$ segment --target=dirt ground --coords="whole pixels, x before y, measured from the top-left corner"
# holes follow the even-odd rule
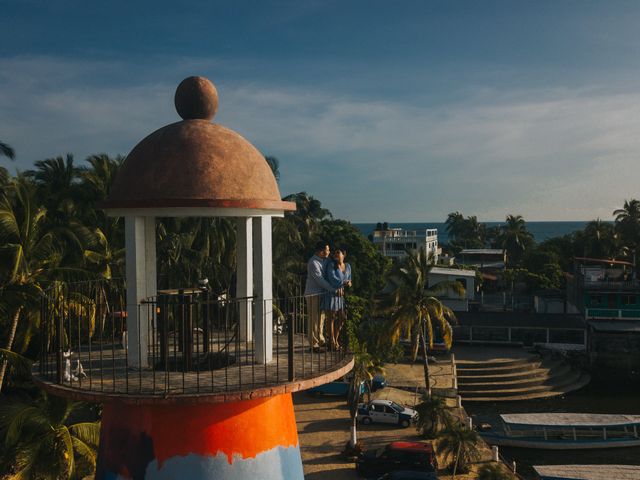
[[[345,398],[314,396],[302,392],[294,395],[294,403],[305,476],[307,480],[323,479],[340,480],[357,478],[354,463],[343,460],[340,455],[349,438],[350,417]],[[398,364],[386,366],[386,377],[391,386],[375,393],[374,398],[390,399],[411,407],[420,397],[415,392],[397,389],[392,386],[415,387],[424,387],[423,371],[421,365]],[[358,441],[364,443],[366,449],[381,447],[393,441],[423,441],[414,427],[404,428],[382,424],[362,425],[358,423]],[[448,361],[443,360],[433,365],[431,386],[447,388],[452,385],[452,369]],[[456,475],[456,479],[463,480],[476,478],[475,472],[480,465],[475,465],[468,475]],[[447,403],[456,415],[463,415],[465,411],[454,408],[456,401],[452,397]],[[491,455],[489,448],[483,448],[483,461],[488,461]],[[441,478],[450,478],[451,474],[443,469],[438,473]],[[439,465],[445,466],[445,459],[438,457]]]

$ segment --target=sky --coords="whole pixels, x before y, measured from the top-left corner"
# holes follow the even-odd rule
[[[239,132],[264,154],[279,158],[282,195],[306,190],[337,216],[355,222],[440,222],[453,210],[491,222],[516,213],[531,221],[610,219],[626,199],[640,197],[640,1],[485,0],[241,1],[0,0],[0,140],[15,148],[17,160],[0,159],[5,168],[25,170],[35,161],[72,153],[79,164],[94,153],[126,154],[150,132],[179,119],[172,104],[176,85],[188,75],[204,75],[217,86],[220,102],[215,121]]]

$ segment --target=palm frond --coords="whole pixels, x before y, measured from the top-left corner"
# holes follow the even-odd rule
[[[16,374],[23,376],[31,376],[32,363],[30,360],[17,353],[7,349],[0,348],[0,362],[6,361]]]

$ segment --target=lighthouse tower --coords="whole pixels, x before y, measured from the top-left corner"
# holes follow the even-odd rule
[[[303,473],[291,394],[336,379],[352,369],[353,359],[344,351],[317,352],[311,349],[307,339],[311,314],[305,297],[274,298],[272,284],[272,219],[296,208],[294,204],[282,201],[276,181],[262,154],[240,135],[212,121],[218,106],[218,96],[213,83],[202,77],[190,77],[181,82],[175,93],[175,107],[182,120],[154,131],[133,148],[123,164],[102,207],[109,216],[125,217],[126,280],[65,284],[48,291],[42,306],[43,340],[41,357],[34,367],[34,381],[52,394],[103,404],[103,409],[96,479],[303,479]],[[236,237],[235,295],[215,295],[204,285],[171,285],[167,289],[158,290],[156,247],[156,219],[160,217],[233,217]]]

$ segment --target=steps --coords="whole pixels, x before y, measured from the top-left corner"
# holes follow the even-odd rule
[[[458,393],[462,396],[464,401],[482,402],[511,401],[550,397],[561,395],[585,386],[590,380],[589,376],[571,368],[568,364],[558,359],[542,358],[536,354],[524,357],[512,359],[497,359],[478,361],[472,361],[458,360],[457,365]]]

